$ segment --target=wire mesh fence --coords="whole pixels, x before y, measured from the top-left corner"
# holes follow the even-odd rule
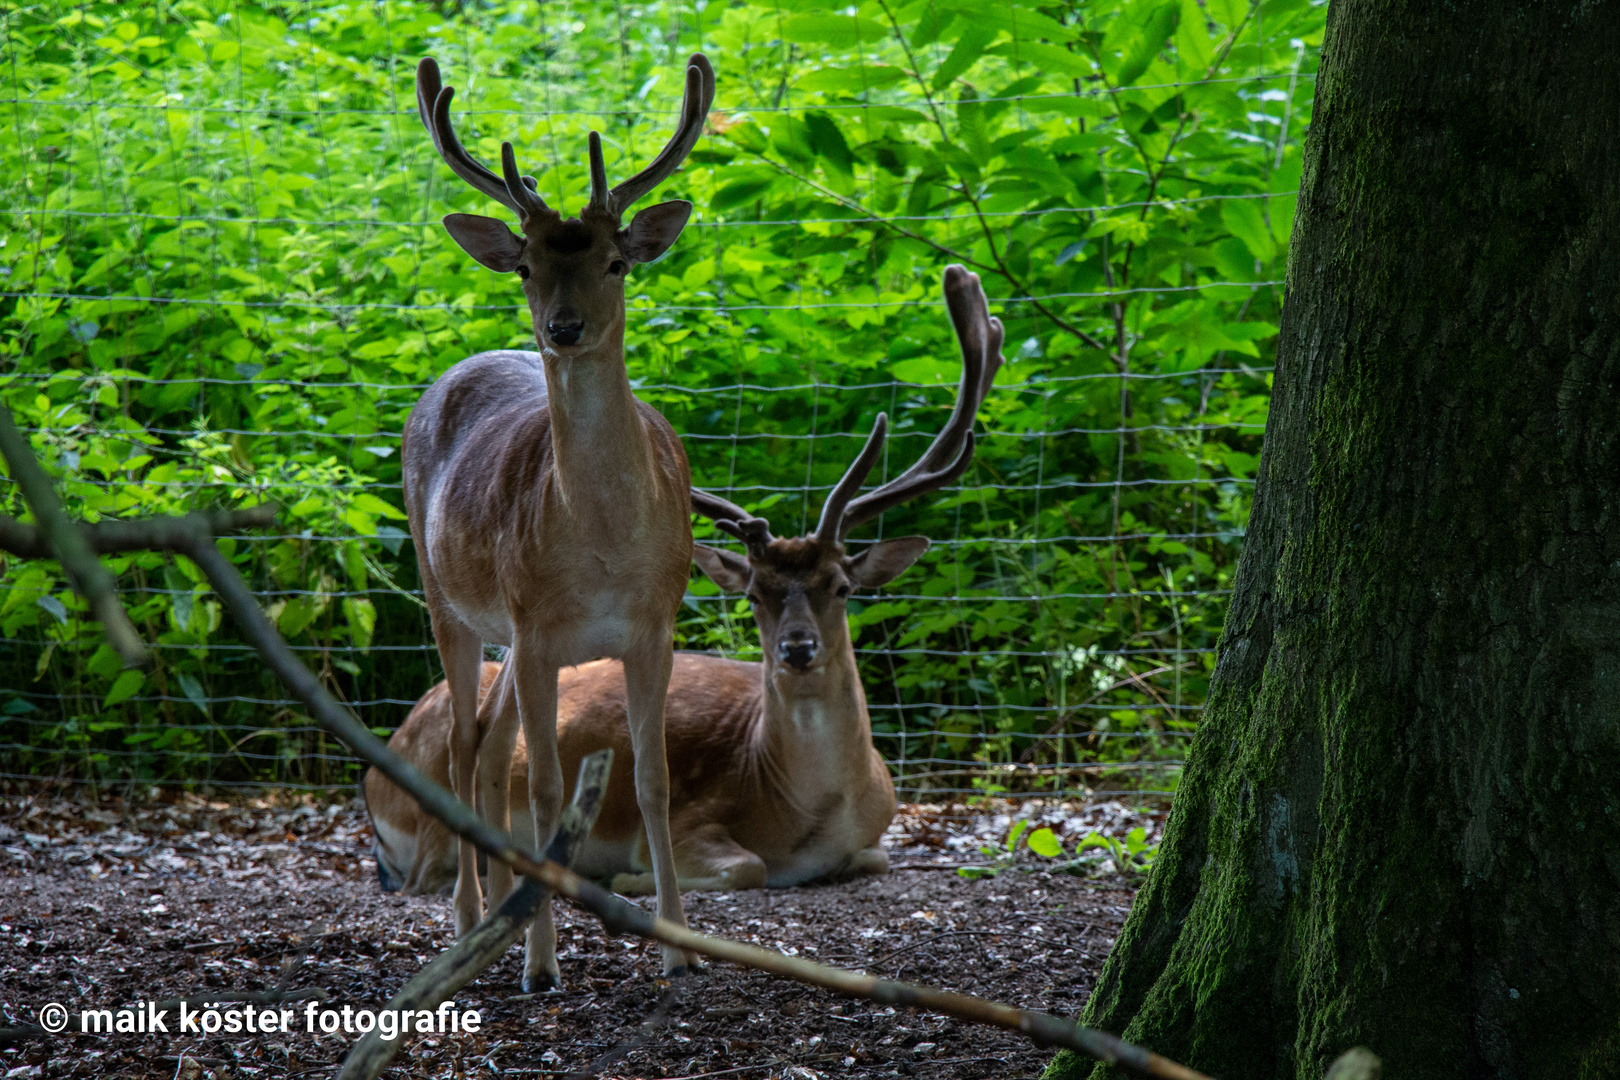
[[[1303,3],[1153,2],[1121,5],[712,3],[4,4],[7,239],[0,247],[1,396],[87,516],[155,513],[273,498],[285,507],[280,533],[226,541],[284,635],[374,730],[388,731],[440,676],[401,511],[398,445],[404,416],[434,376],[479,349],[534,346],[517,286],[466,260],[437,223],[445,211],[492,212],[444,169],[416,118],[411,78],[418,57],[436,55],[457,93],[453,117],[466,144],[485,161],[509,138],[550,203],[576,211],[586,188],[585,131],[599,128],[616,176],[640,167],[667,137],[686,54],[703,48],[720,74],[705,138],[661,197],[693,200],[693,220],[669,257],[631,275],[625,355],[637,391],[683,435],[696,483],[766,516],[779,536],[804,531],[882,410],[893,422],[877,483],[915,461],[948,413],[960,364],[937,287],[945,263],[975,268],[1007,328],[1007,363],[979,417],[976,463],[957,487],[889,512],[850,542],[921,532],[935,547],[912,572],[849,608],[875,734],[904,798],[1111,788],[1168,793],[1204,697],[1259,456],[1286,249],[1324,8]],[[0,769],[7,775],[116,783],[347,784],[356,768],[236,642],[200,574],[181,557],[111,559],[158,660],[149,671],[122,671],[53,563],[9,562],[0,578]],[[677,645],[758,658],[748,605],[693,576]],[[700,541],[729,543],[699,519]],[[3,510],[22,512],[6,480]]]

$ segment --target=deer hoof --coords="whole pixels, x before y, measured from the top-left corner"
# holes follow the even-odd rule
[[[532,975],[524,974],[521,985],[522,992],[526,994],[561,992],[561,985],[560,978],[547,972],[542,971]]]

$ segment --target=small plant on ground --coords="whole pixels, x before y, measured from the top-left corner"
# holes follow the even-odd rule
[[[993,877],[1015,864],[1018,845],[1030,823],[1026,818],[1013,822],[1003,845],[986,844],[979,847],[978,851],[992,860],[988,865],[958,867],[958,875],[972,880]],[[1050,833],[1049,828],[1037,831]]]
[[[1158,845],[1147,843],[1145,827],[1138,826],[1127,833],[1123,840],[1097,832],[1090,833],[1080,841],[1072,858],[1059,865],[1058,869],[1073,874],[1086,874],[1095,866],[1096,860],[1085,855],[1089,848],[1102,848],[1112,863],[1115,872],[1127,879],[1146,874],[1156,857]],[[1060,841],[1051,829],[1043,828],[1031,833],[1026,842],[1031,851],[1046,858],[1057,859],[1065,855]]]

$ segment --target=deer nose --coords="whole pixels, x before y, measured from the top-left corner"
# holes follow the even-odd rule
[[[377,867],[377,875],[381,889],[385,892],[395,892],[400,890],[402,882],[397,879],[381,853],[380,846],[373,843],[373,853]]]
[[[812,637],[791,636],[778,643],[778,655],[780,660],[794,668],[801,670],[807,669],[814,660],[819,651],[819,642]]]
[[[583,335],[584,319],[576,314],[565,312],[549,320],[546,325],[547,334],[556,346],[571,346],[579,343]]]

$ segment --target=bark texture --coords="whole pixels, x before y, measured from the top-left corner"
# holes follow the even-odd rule
[[[1620,4],[1336,0],[1330,13],[1289,272],[1274,394],[1253,515],[1210,699],[1158,858],[1083,1019],[1220,1078],[1320,1078],[1334,1056],[1357,1043],[1373,1049],[1390,1079],[1620,1077]],[[1113,1075],[1065,1053],[1052,1063],[1053,1076]]]

